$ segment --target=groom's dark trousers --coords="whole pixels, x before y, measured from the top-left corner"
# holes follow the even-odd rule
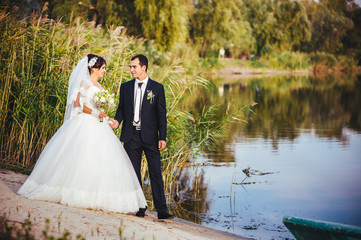
[[[124,143],[124,147],[132,163],[140,183],[142,186],[141,177],[141,165],[142,151],[144,151],[148,164],[149,173],[152,191],[153,199],[156,208],[159,213],[167,212],[166,202],[164,194],[164,186],[161,173],[160,154],[157,144],[147,144],[141,141],[141,131],[137,130],[134,127],[133,132],[132,140],[126,143]]]
[[[141,106],[141,125],[140,130],[133,126],[134,108],[134,79],[130,81],[123,83],[120,88],[119,103],[115,118],[119,123],[123,122],[120,140],[124,143],[124,147],[133,165],[139,181],[142,187],[141,176],[141,168],[142,152],[144,151],[147,160],[150,180],[154,205],[158,213],[167,213],[166,201],[164,193],[164,185],[161,172],[161,163],[160,152],[158,148],[158,140],[166,140],[166,129],[167,125],[166,116],[166,105],[163,85],[154,81],[149,78],[148,81]]]

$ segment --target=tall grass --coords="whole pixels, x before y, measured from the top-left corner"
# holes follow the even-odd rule
[[[308,69],[310,66],[310,62],[309,57],[306,53],[294,52],[282,51],[284,52],[272,52],[268,57],[268,63],[270,68],[275,69],[293,70],[302,69]]]
[[[94,53],[104,56],[108,61],[109,73],[103,83],[108,88],[112,91],[117,92],[119,85],[129,75],[124,67],[133,51],[134,39],[124,36],[119,28],[104,30],[99,27],[95,27],[93,23],[86,23],[76,19],[68,26],[58,22],[44,18],[33,18],[21,21],[17,21],[15,14],[2,10],[0,14],[0,55],[1,59],[0,68],[1,87],[0,92],[1,101],[0,120],[0,158],[2,163],[29,167],[33,166],[46,143],[62,123],[66,102],[68,79],[72,70],[80,59],[90,53]]]
[[[0,90],[1,105],[0,114],[0,161],[1,165],[31,169],[35,164],[40,154],[48,141],[62,124],[66,101],[68,79],[72,70],[80,59],[90,53],[101,55],[107,60],[107,72],[105,78],[101,82],[104,87],[117,94],[121,83],[131,79],[127,67],[131,57],[136,53],[145,53],[153,63],[150,74],[154,74],[157,80],[163,83],[166,91],[168,128],[167,148],[162,152],[162,162],[166,192],[169,201],[182,168],[195,152],[200,151],[206,146],[216,145],[224,136],[223,131],[224,124],[238,116],[238,113],[232,114],[225,108],[218,108],[212,105],[204,108],[203,112],[199,114],[192,112],[190,107],[184,103],[184,96],[197,88],[207,86],[208,81],[195,73],[200,69],[194,66],[195,58],[191,56],[193,50],[178,50],[176,54],[172,53],[163,55],[153,46],[125,34],[125,29],[121,27],[110,27],[106,29],[99,26],[95,26],[93,22],[83,22],[79,18],[71,21],[69,25],[40,16],[18,21],[15,14],[3,8],[0,12],[0,77],[1,81]],[[193,65],[193,69],[186,68],[185,65]],[[114,116],[114,112],[110,112],[109,116]],[[120,128],[115,133],[120,135]],[[146,167],[143,170],[146,177]]]
[[[310,60],[313,66],[313,69],[314,73],[324,72],[328,71],[332,69],[333,71],[350,72],[354,72],[357,68],[357,61],[351,57],[339,55],[340,56],[335,56],[335,55],[324,52],[318,52],[310,54]]]

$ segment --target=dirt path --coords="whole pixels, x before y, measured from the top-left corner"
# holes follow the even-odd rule
[[[46,229],[46,219],[50,220],[48,236],[60,237],[67,229],[71,234],[73,240],[78,234],[87,239],[119,239],[119,226],[122,230],[122,237],[128,239],[190,239],[194,240],[201,239],[247,239],[230,234],[208,228],[176,218],[174,220],[158,221],[155,213],[147,212],[146,218],[140,218],[130,215],[99,211],[70,207],[55,203],[27,199],[16,194],[17,191],[27,178],[27,175],[16,173],[12,171],[0,169],[0,213],[2,218],[5,214],[9,222],[14,224],[19,227],[28,218],[29,214],[32,225],[31,234],[37,239],[44,239],[42,231]]]

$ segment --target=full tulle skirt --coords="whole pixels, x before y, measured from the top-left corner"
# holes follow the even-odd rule
[[[63,124],[47,144],[39,158],[30,176],[17,193],[28,198],[56,202],[75,207],[98,209],[115,212],[126,213],[133,213],[146,206],[146,200],[131,163],[121,143],[112,130],[106,121],[101,122],[96,118],[88,114],[80,113]]]

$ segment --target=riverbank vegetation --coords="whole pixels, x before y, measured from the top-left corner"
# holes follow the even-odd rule
[[[284,71],[304,70],[316,74],[320,74],[332,72],[347,73],[355,72],[355,73],[360,71],[360,66],[357,66],[357,62],[355,59],[342,55],[336,55],[324,52],[311,53],[309,54],[297,52],[274,52],[266,57],[254,58],[249,60],[239,59],[223,59],[218,61],[216,67],[216,71],[234,68],[236,70],[237,68],[246,69],[250,72],[257,73],[268,70],[271,71],[275,70]]]

